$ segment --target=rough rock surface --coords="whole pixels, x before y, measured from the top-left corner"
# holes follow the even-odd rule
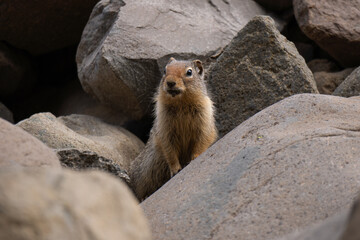
[[[49,167],[60,168],[60,163],[55,153],[43,143],[20,128],[12,124],[7,121],[0,118],[0,167],[20,166],[23,167]]]
[[[319,223],[315,224],[315,226],[309,227],[302,230],[297,230],[293,233],[279,239],[280,240],[346,240],[341,238],[346,226],[347,219],[348,213],[349,215],[349,210],[347,210],[342,212],[338,213],[331,217]]]
[[[311,72],[306,65],[303,58],[299,55],[293,43],[289,42],[275,27],[271,17],[257,16],[248,23],[238,34],[226,48],[209,71],[208,83],[217,112],[217,126],[221,137],[245,120],[259,111],[272,104],[288,96],[299,93],[318,93],[314,79]]]
[[[352,68],[348,68],[338,72],[327,72],[323,71],[313,73],[314,77],[319,93],[324,94],[332,94],[335,90],[348,76],[348,75],[352,73],[354,69]]]
[[[14,122],[13,115],[11,111],[2,103],[0,101],[0,118],[2,118],[12,123]]]
[[[17,125],[27,131],[50,147],[56,149],[71,148],[75,148],[81,151],[91,151],[95,152],[100,156],[110,159],[116,162],[122,169],[127,170],[131,162],[140,152],[143,149],[144,145],[137,137],[123,128],[105,123],[94,117],[83,115],[73,115],[57,118],[50,113],[40,113],[34,115],[29,118],[18,123]]]
[[[44,240],[53,239],[86,240],[90,239],[95,240],[105,239],[112,240],[118,239],[135,240],[144,240],[151,239],[147,222],[135,198],[124,184],[105,173],[95,172],[79,173],[67,170],[30,169],[8,171],[0,170],[0,239]]]
[[[330,218],[320,223],[313,227],[307,228],[303,230],[285,237],[281,238],[281,240],[344,240],[356,240],[360,239],[360,232],[359,228],[360,222],[360,202],[358,198],[351,208],[343,210],[341,213],[336,214]]]
[[[100,156],[94,152],[88,151],[80,151],[76,149],[71,149],[61,149],[55,150],[58,156],[62,166],[68,168],[75,170],[87,170],[96,169],[108,172],[122,179],[128,184],[130,183],[130,179],[126,171],[122,170],[119,165],[110,159],[105,158]]]
[[[30,57],[22,51],[16,49],[5,44],[0,41],[0,97],[3,98],[8,97],[15,93],[20,94],[24,91],[28,91],[35,82],[36,80],[36,74],[34,70],[34,67],[31,63]],[[0,9],[0,18],[2,18]],[[0,19],[0,21],[0,26],[2,23]],[[0,31],[0,37],[1,35],[1,29]],[[2,5],[0,5],[1,10]]]
[[[152,1],[138,0],[125,2],[112,0],[102,0],[96,5],[84,30],[77,54],[78,74],[84,90],[104,103],[129,114],[132,118],[137,119],[150,112],[153,94],[160,80],[162,71],[170,56],[181,58],[206,58],[228,44],[236,34],[253,16],[266,13],[258,4],[250,0],[238,1],[234,0],[226,1],[210,1],[204,0],[192,1],[188,0],[179,2],[174,0],[168,1]]]
[[[148,198],[141,204],[150,222],[154,239],[253,239],[271,239],[289,234],[295,229],[302,228],[331,216],[349,206],[357,196],[360,185],[360,147],[360,100],[316,94],[299,94],[288,98],[265,109],[243,123],[216,143],[203,154],[192,162],[160,189]]]
[[[334,92],[333,95],[345,97],[358,96],[360,95],[360,67],[358,67],[340,84]]]
[[[360,4],[358,0],[334,0],[330,1],[324,0],[294,0],[293,3],[294,13],[297,21],[300,27],[305,34],[344,66],[351,67],[360,65],[360,29],[356,27],[359,23],[360,15]]]
[[[53,0],[44,2],[40,1],[14,0],[3,0],[0,6],[0,41],[5,41],[18,48],[26,50],[33,54],[40,54],[45,53],[68,46],[78,43],[83,29],[90,14],[91,10],[98,0],[75,0]]]

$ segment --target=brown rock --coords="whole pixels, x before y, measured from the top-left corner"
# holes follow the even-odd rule
[[[318,72],[335,72],[340,70],[335,63],[327,59],[314,59],[306,63],[309,68],[313,73]]]
[[[26,50],[33,54],[42,54],[78,43],[83,29],[94,5],[99,0],[92,0],[88,1],[80,0],[73,1],[53,0],[44,2],[40,1],[14,0],[5,0],[1,2],[0,11],[0,40],[5,41],[18,48]]]
[[[318,93],[314,79],[312,74],[306,65],[303,58],[299,55],[293,43],[289,42],[275,27],[271,17],[257,16],[250,21],[238,34],[226,48],[217,60],[215,64],[209,71],[208,83],[217,112],[216,117],[219,135],[223,136],[245,120],[266,107],[291,95],[305,92],[314,93]]]
[[[43,143],[20,128],[0,118],[0,167],[18,166],[27,167],[49,167],[60,168],[60,164],[58,159],[55,153]]]
[[[150,222],[154,239],[243,239],[273,239],[327,218],[349,206],[357,196],[360,185],[359,165],[360,145],[360,100],[350,99],[318,94],[300,94],[288,98],[265,109],[243,123],[216,143],[203,154],[192,162],[160,189],[148,198],[141,204]]]
[[[332,94],[335,90],[345,79],[354,69],[352,68],[348,68],[338,72],[316,72],[313,74],[318,89],[321,94]]]
[[[127,2],[126,5],[121,1],[102,0],[96,5],[84,30],[77,54],[78,75],[84,90],[105,104],[110,105],[114,108],[126,113],[133,119],[138,119],[152,111],[152,98],[160,80],[163,69],[168,60],[170,55],[180,59],[197,58],[205,59],[229,43],[233,37],[253,16],[266,13],[263,9],[252,0],[209,1],[205,0],[191,1],[162,0],[153,2],[137,0]]]
[[[89,151],[96,152],[99,156],[107,158],[116,162],[122,169],[127,170],[131,162],[140,152],[143,149],[144,145],[136,136],[124,129],[118,126],[108,124],[94,117],[83,115],[73,115],[57,118],[50,113],[40,113],[32,116],[28,119],[22,121],[17,124],[50,147],[56,149],[71,148],[75,148],[81,151]]]
[[[300,27],[305,34],[344,66],[348,67],[359,66],[360,64],[360,30],[356,27],[359,23],[360,15],[360,4],[358,0],[335,0],[331,1],[321,0],[293,0],[294,13]]]
[[[150,239],[150,230],[137,201],[124,184],[109,175],[99,172],[78,173],[68,170],[22,169],[24,170],[0,171],[0,206],[1,210],[0,219],[0,239],[44,240],[53,239],[86,240],[90,239],[95,240],[105,239],[110,240],[120,239],[129,240],[141,240]]]
[[[11,123],[14,123],[13,115],[11,111],[2,103],[0,101],[0,118],[2,118],[6,120]]]
[[[319,240],[356,240],[360,239],[360,232],[359,228],[360,222],[360,202],[358,198],[350,209],[345,209],[339,213],[338,213],[313,227],[307,228],[302,231],[295,233],[285,237],[281,238],[281,240],[310,240],[314,239]]]
[[[345,97],[358,96],[360,95],[360,67],[358,67],[342,82],[334,92],[333,95]]]

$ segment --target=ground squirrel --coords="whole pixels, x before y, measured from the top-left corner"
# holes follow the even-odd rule
[[[155,191],[185,166],[208,148],[217,139],[217,131],[215,125],[214,110],[213,103],[209,97],[204,80],[204,70],[200,60],[188,61],[178,61],[173,58],[170,58],[161,81],[157,92],[155,96],[155,120],[154,125],[150,133],[150,137],[145,148],[133,162],[130,169],[130,176],[132,183],[132,187],[139,200],[144,199]]]

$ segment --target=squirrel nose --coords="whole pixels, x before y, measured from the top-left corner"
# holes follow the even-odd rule
[[[176,83],[171,81],[167,81],[167,86],[170,88],[174,87],[176,84]]]

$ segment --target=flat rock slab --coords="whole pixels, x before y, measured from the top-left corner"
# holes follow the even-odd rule
[[[315,94],[300,94],[288,98],[265,109],[244,122],[192,162],[160,189],[148,198],[141,204],[150,222],[154,239],[240,239],[245,240],[270,239],[291,233],[295,229],[302,228],[324,219],[351,205],[358,193],[360,186],[360,117],[360,100]]]
[[[142,0],[127,1],[125,5],[123,1],[102,0],[96,5],[84,30],[77,54],[78,75],[84,90],[102,102],[127,113],[131,118],[138,119],[151,111],[152,97],[160,80],[163,69],[170,56],[180,58],[205,58],[210,56],[220,49],[226,46],[241,28],[254,16],[266,13],[264,9],[255,2],[250,0],[238,1],[234,0],[224,1],[210,1],[204,0],[192,1],[188,0],[180,2],[175,0],[148,1]]]
[[[360,16],[360,4],[359,0],[334,0],[330,1],[324,0],[294,0],[293,3],[294,12],[297,22],[301,29],[309,38],[313,40],[322,48],[345,67],[356,67],[360,65],[360,29],[358,28]]]
[[[313,75],[309,69],[293,43],[289,41],[276,29],[274,21],[270,17],[264,16],[256,16],[244,27],[224,50],[214,65],[209,71],[208,83],[216,109],[216,119],[220,138],[244,121],[261,110],[279,101],[288,96],[300,93],[318,93]]]

